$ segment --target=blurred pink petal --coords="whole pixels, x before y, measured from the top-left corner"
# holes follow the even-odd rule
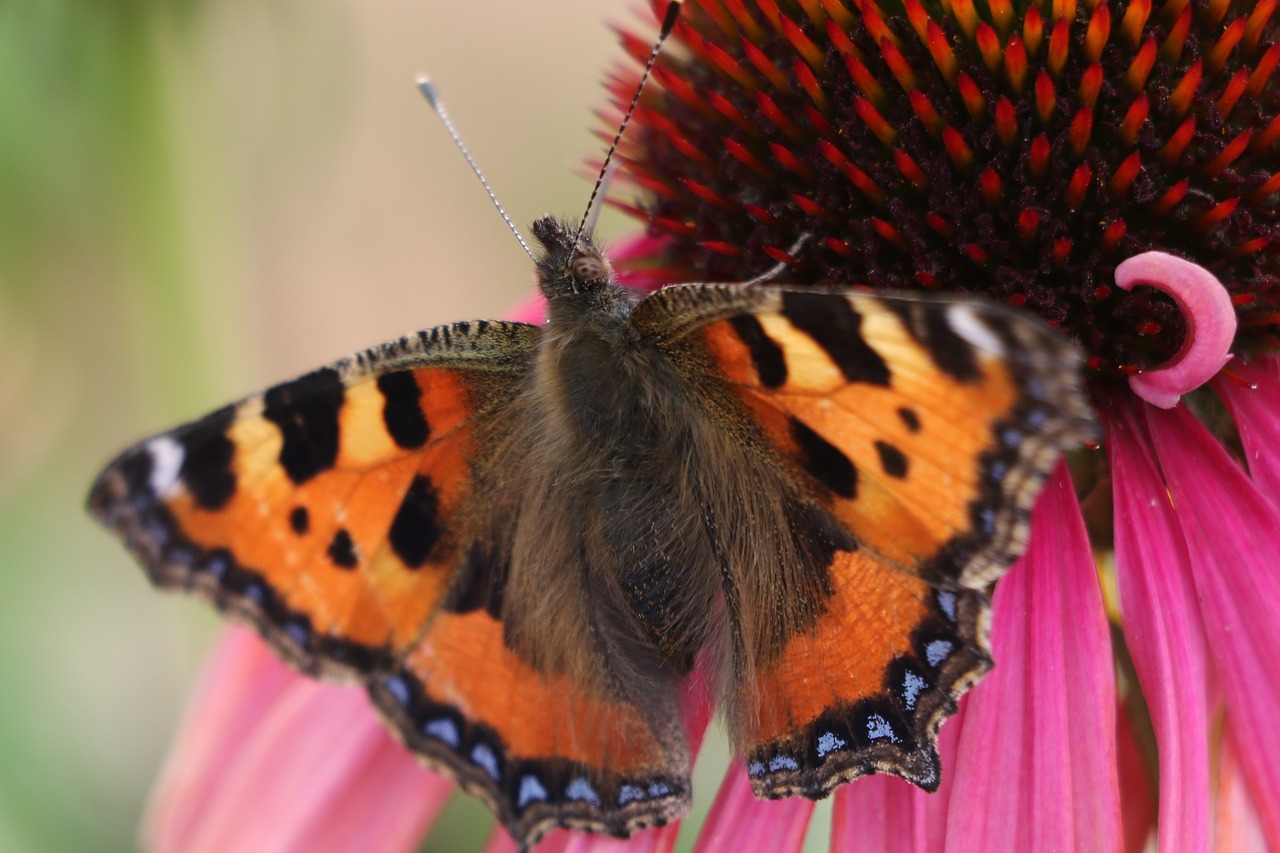
[[[509,313],[508,320],[538,325],[544,324],[546,317],[546,308],[545,299],[539,295],[529,299],[519,308]]]
[[[294,850],[343,849],[370,851],[412,850],[453,789],[452,783],[423,769],[385,732],[361,689],[323,684],[290,672],[256,638],[241,628],[225,632],[172,748],[142,831],[147,848],[158,851]]]
[[[791,798],[780,800],[759,800],[752,792],[745,766],[739,761],[731,765],[722,783],[715,801],[699,834],[694,850],[703,851],[740,850],[797,851],[801,849],[814,805],[813,801],[803,798]]]
[[[1260,493],[1242,469],[1184,405],[1168,412],[1148,407],[1147,420],[1172,504],[1177,509],[1191,562],[1206,638],[1226,704],[1226,723],[1240,743],[1248,746],[1241,751],[1241,764],[1252,795],[1260,809],[1264,829],[1271,845],[1280,850],[1280,698],[1280,680],[1275,676],[1280,655],[1280,624],[1275,611],[1280,595],[1280,509]]]
[[[833,850],[875,850],[890,853],[940,853],[945,849],[947,808],[956,785],[956,755],[968,697],[962,697],[957,713],[945,721],[940,729],[938,748],[942,766],[942,775],[938,791],[931,794],[894,777],[881,775],[866,777],[838,789],[835,796],[831,845]]]
[[[1241,773],[1239,747],[1233,734],[1229,730],[1224,732],[1217,776],[1218,792],[1216,803],[1214,849],[1220,853],[1264,853],[1275,848],[1268,846],[1259,817],[1259,813]]]
[[[1206,850],[1210,842],[1209,710],[1207,705],[1206,654],[1190,561],[1179,518],[1151,453],[1149,435],[1134,402],[1106,410],[1107,441],[1114,489],[1116,572],[1125,637],[1150,714],[1160,756],[1158,840],[1161,851]]]
[[[1230,408],[1245,452],[1246,463],[1252,478],[1260,490],[1275,503],[1280,503],[1280,360],[1273,356],[1265,356],[1250,362],[1239,360],[1214,381],[1214,389]]]
[[[1229,351],[1235,335],[1237,320],[1228,292],[1219,280],[1203,267],[1164,252],[1153,251],[1130,257],[1115,269],[1116,284],[1127,291],[1139,283],[1149,285],[1169,295],[1178,305],[1186,320],[1186,336],[1181,349],[1166,363],[1130,378],[1129,383],[1134,393],[1151,404],[1164,408],[1175,406],[1181,396],[1209,381],[1231,357]]]
[[[1156,782],[1134,731],[1131,714],[1126,702],[1122,700],[1117,710],[1117,756],[1118,780],[1123,799],[1122,817],[1125,853],[1145,853],[1153,848],[1151,844],[1157,825],[1157,807]]]
[[[968,695],[948,809],[947,848],[965,850],[1120,850],[1122,842],[1116,755],[1116,700],[1109,631],[1088,539],[1066,464],[1060,462],[1032,513],[1032,534],[1026,554],[997,586],[993,606],[992,653],[996,668]]]

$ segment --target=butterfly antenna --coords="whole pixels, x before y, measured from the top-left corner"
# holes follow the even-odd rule
[[[515,224],[500,203],[480,168],[467,149],[449,116],[434,84],[427,76],[420,76],[417,82],[418,88],[443,124],[455,144],[478,179],[502,218],[531,259],[536,263],[537,258]]]
[[[672,0],[666,10],[659,35],[652,48],[636,90],[607,153],[599,176],[593,189],[575,238],[575,242],[586,232],[592,231],[599,212],[595,210],[597,199],[613,174],[610,167],[626,128],[638,104],[641,95],[655,65],[662,46],[673,30],[681,9],[682,0]],[[589,218],[591,222],[591,228],[587,227]]]
[[[803,233],[790,247],[787,252],[790,259],[780,261],[768,270],[750,279],[737,283],[743,285],[753,285],[766,283],[779,277],[795,261],[794,257],[811,237],[810,233]]]

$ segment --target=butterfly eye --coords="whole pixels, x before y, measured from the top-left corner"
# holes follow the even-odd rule
[[[572,262],[571,269],[575,278],[582,281],[591,281],[605,278],[605,267],[602,259],[591,257],[581,257]]]

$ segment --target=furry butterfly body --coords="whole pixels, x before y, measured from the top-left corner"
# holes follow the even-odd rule
[[[680,682],[700,660],[714,676],[717,698],[759,796],[820,796],[860,774],[887,771],[931,790],[939,783],[936,730],[962,693],[987,670],[987,586],[1022,552],[1031,503],[1057,455],[1092,431],[1075,349],[1021,314],[979,303],[771,285],[680,285],[643,298],[615,284],[607,259],[573,229],[546,217],[534,224],[548,325],[478,322],[449,325],[376,348],[136,445],[106,468],[91,492],[90,510],[122,537],[158,585],[193,591],[254,626],[286,659],[309,673],[362,681],[393,732],[416,754],[486,801],[522,846],[558,825],[622,835],[678,817],[688,804],[690,756],[678,709]]]

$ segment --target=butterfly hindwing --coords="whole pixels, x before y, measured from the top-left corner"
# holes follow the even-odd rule
[[[463,517],[475,448],[474,420],[512,392],[524,374],[538,333],[536,327],[505,323],[469,323],[440,328],[395,341],[283,384],[126,450],[100,476],[89,499],[90,511],[124,540],[158,586],[188,590],[250,623],[289,661],[305,671],[347,678],[386,669],[411,645],[456,578],[460,546],[468,536]]]
[[[762,796],[824,795],[839,783],[868,772],[890,772],[931,790],[937,783],[936,731],[959,695],[989,668],[985,586],[1005,571],[1024,547],[1031,504],[1058,453],[1091,434],[1089,410],[1078,375],[1079,357],[1071,346],[1033,320],[982,302],[767,285],[684,285],[661,291],[638,306],[632,320],[681,363],[692,385],[727,383],[735,410],[708,413],[728,424],[748,423],[745,442],[755,445],[767,468],[780,470],[803,510],[788,525],[796,542],[818,543],[809,550],[821,593],[806,613],[790,615],[758,575],[726,560],[738,636],[736,675],[723,690],[738,743],[746,752],[754,789]],[[798,625],[781,643],[755,627],[763,622]]]
[[[689,801],[689,756],[678,711],[655,718],[631,702],[591,694],[564,674],[546,678],[513,652],[504,640],[502,622],[483,605],[470,609],[452,609],[435,617],[428,632],[393,675],[370,683],[371,698],[404,743],[431,765],[448,771],[471,793],[484,800],[519,844],[526,847],[557,825],[626,837],[637,829],[666,823],[684,813]]]

